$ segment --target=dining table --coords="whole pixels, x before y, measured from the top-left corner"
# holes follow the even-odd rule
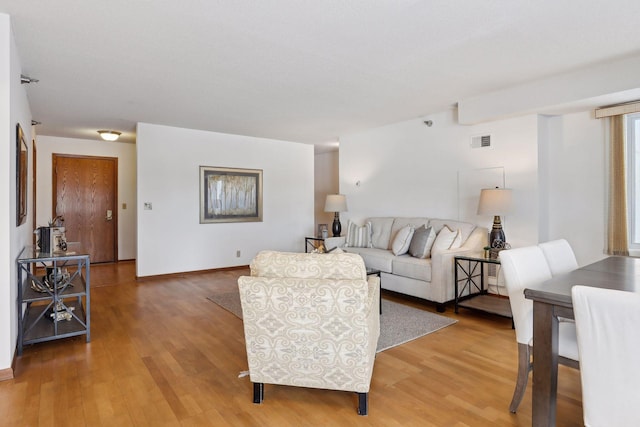
[[[558,326],[559,318],[574,318],[571,290],[574,285],[580,285],[626,291],[637,292],[640,288],[640,258],[621,256],[611,256],[569,272],[557,275],[548,280],[524,290],[524,297],[533,301],[533,371],[532,426],[555,426],[556,413],[558,361]]]

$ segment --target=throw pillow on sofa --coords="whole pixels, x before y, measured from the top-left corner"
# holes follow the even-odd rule
[[[422,259],[429,258],[431,253],[431,248],[436,238],[436,234],[431,226],[427,227],[423,225],[414,230],[408,252],[411,256]]]
[[[433,244],[431,252],[434,253],[441,252],[451,248],[455,243],[457,239],[461,241],[461,236],[459,231],[452,231],[449,227],[445,225],[440,231],[437,236]],[[457,244],[460,245],[460,243]]]
[[[363,225],[359,226],[349,220],[347,230],[346,242],[345,247],[371,247],[372,235],[372,231],[371,222],[367,222]]]
[[[458,229],[455,237],[451,245],[450,245],[449,249],[453,249],[461,247],[462,243],[462,234],[460,229]]]
[[[405,226],[398,231],[393,241],[392,246],[392,251],[394,255],[402,255],[407,253],[414,233],[414,226]]]

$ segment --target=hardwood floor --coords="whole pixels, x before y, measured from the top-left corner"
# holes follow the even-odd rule
[[[531,426],[531,381],[517,415],[507,411],[516,379],[517,347],[510,320],[461,309],[457,316],[450,307],[444,315],[458,319],[457,324],[411,342],[377,354],[371,386],[369,416],[361,417],[356,414],[356,395],[352,393],[265,385],[265,402],[261,405],[252,404],[252,387],[248,377],[237,377],[247,366],[241,320],[207,299],[213,293],[234,288],[238,277],[249,270],[240,270],[199,273],[136,281],[134,262],[92,266],[91,313],[92,341],[88,344],[80,337],[27,346],[16,362],[15,379],[0,382],[0,426],[389,426]],[[559,426],[582,426],[581,394],[579,372],[560,365],[557,422]],[[383,293],[384,297],[435,311],[431,305],[424,305]]]

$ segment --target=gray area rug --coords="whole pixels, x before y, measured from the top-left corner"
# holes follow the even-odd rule
[[[416,339],[456,323],[458,321],[423,310],[387,300],[383,298],[382,303],[382,314],[380,318],[381,332],[376,351],[380,352]],[[242,315],[239,292],[219,293],[207,298],[241,319]]]

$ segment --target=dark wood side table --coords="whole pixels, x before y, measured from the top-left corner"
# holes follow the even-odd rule
[[[485,265],[500,265],[500,259],[487,258],[480,254],[473,254],[469,255],[460,255],[454,257],[455,310],[457,314],[460,307],[477,310],[499,315],[504,317],[513,318],[508,298],[502,298],[498,296],[488,294],[488,287],[485,282],[486,272]]]

